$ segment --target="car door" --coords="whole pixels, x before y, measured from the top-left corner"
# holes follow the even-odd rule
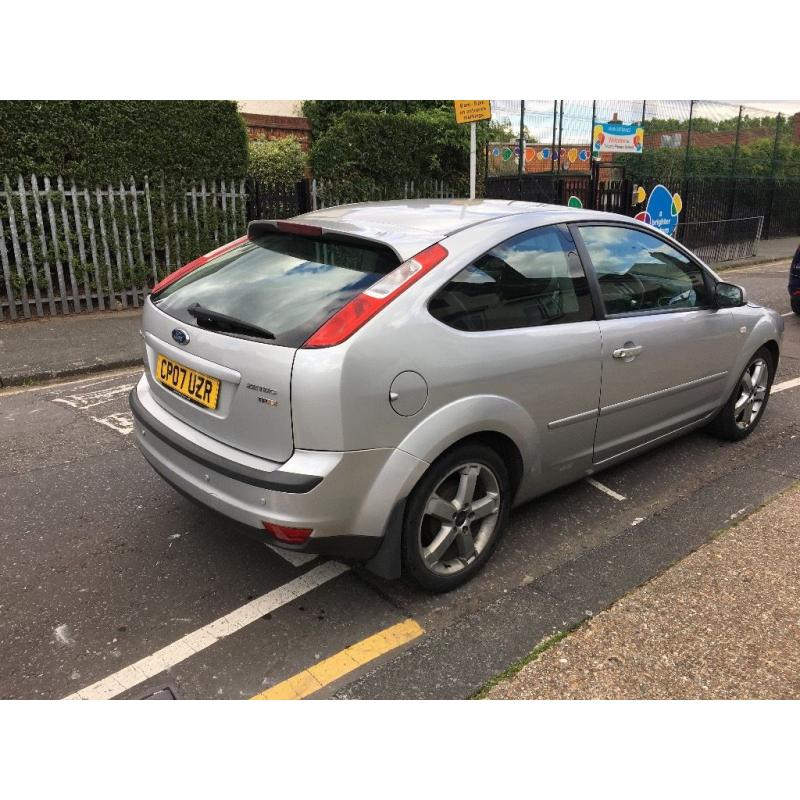
[[[448,335],[436,337],[437,400],[441,403],[474,394],[498,395],[513,400],[527,412],[535,429],[535,465],[528,481],[540,492],[580,475],[590,466],[600,388],[600,335],[588,283],[571,235],[565,225],[552,225],[529,230],[500,243],[458,273],[428,303],[429,314],[452,330]]]
[[[639,228],[622,224],[593,223],[576,226],[583,258],[591,263],[592,281],[602,314],[600,325],[602,340],[602,385],[594,448],[594,463],[600,464],[636,450],[707,417],[722,405],[726,378],[733,367],[738,347],[731,310],[712,307],[713,278],[705,269],[667,239]]]

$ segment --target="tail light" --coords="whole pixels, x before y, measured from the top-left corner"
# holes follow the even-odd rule
[[[226,244],[190,262],[171,273],[155,285],[151,291],[151,294],[155,294],[191,272],[207,263],[212,259],[225,253],[246,241],[248,237],[244,236],[232,242]]]
[[[329,319],[304,343],[303,348],[318,348],[334,346],[347,339],[382,309],[447,257],[448,252],[441,244],[434,244],[399,266],[368,289],[356,296]]]
[[[284,526],[262,520],[262,525],[264,529],[278,540],[290,544],[301,544],[305,543],[312,533],[312,529],[297,528]]]

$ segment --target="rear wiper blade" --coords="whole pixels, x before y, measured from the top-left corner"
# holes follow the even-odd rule
[[[275,334],[268,330],[248,322],[205,308],[198,303],[194,303],[187,308],[187,312],[197,319],[199,325],[211,325],[215,327],[268,339],[276,339]]]

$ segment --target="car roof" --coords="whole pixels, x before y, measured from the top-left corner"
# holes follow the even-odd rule
[[[294,221],[316,225],[328,231],[352,235],[384,243],[393,248],[402,259],[407,259],[434,243],[461,230],[495,219],[523,214],[531,216],[531,227],[543,224],[595,219],[614,219],[632,221],[630,217],[549,204],[495,199],[407,199],[342,205],[306,213],[293,218]]]

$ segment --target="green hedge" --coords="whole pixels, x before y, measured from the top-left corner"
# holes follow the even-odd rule
[[[127,177],[164,174],[169,177],[240,178],[246,174],[248,156],[246,128],[233,101],[6,101],[0,102],[0,175],[32,174],[54,176],[61,174],[91,183],[114,181]]]
[[[452,109],[432,108],[408,114],[371,113],[364,111],[347,111],[339,115],[320,136],[315,135],[312,155],[314,176],[336,182],[342,191],[356,196],[363,187],[395,181],[443,180],[453,189],[463,194],[468,190],[469,148],[469,125],[456,125]],[[489,123],[479,123],[478,128],[479,176],[483,168],[482,145],[489,137]]]
[[[309,100],[302,103],[302,113],[310,121],[315,137],[323,135],[334,122],[345,112],[354,111],[388,115],[405,114],[412,114],[422,111],[433,109],[443,109],[452,111],[453,101],[441,100]]]

